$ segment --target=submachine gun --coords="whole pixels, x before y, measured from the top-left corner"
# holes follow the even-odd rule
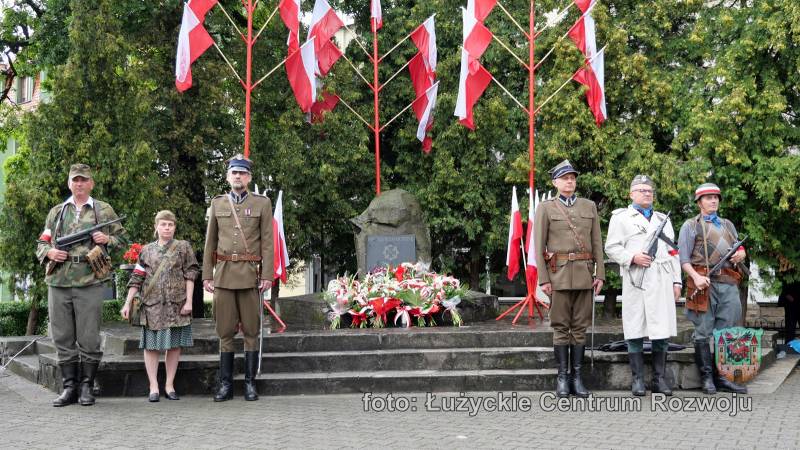
[[[77,245],[91,239],[94,232],[99,231],[108,226],[125,220],[127,216],[124,215],[116,219],[105,222],[99,223],[89,228],[70,234],[56,238],[53,247],[59,250],[67,251]],[[46,274],[50,276],[60,262],[49,260],[46,266]]]
[[[670,211],[666,215],[662,221],[650,236],[649,236],[642,252],[648,255],[652,259],[654,260],[658,249],[658,241],[660,239],[667,243],[672,248],[677,250],[677,244],[665,235],[663,233],[664,228],[669,221]],[[645,272],[649,267],[634,265],[631,270],[631,281],[634,286],[641,289],[643,284]]]
[[[742,239],[735,242],[716,264],[710,268],[707,274],[700,274],[708,277],[709,279],[714,275],[718,274],[722,269],[723,267],[738,250],[743,244],[747,238],[745,235]],[[750,271],[743,263],[732,264],[748,277],[750,276]],[[687,298],[687,302],[695,299],[703,290],[697,289]]]

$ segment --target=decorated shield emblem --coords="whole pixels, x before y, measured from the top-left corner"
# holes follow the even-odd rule
[[[713,331],[716,364],[719,374],[731,381],[738,383],[744,383],[755,377],[759,369],[762,355],[761,344],[763,330],[739,327],[734,327]]]

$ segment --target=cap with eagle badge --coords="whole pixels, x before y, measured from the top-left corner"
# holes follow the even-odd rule
[[[237,154],[230,158],[227,162],[227,171],[240,171],[244,172],[251,173],[252,161],[241,154]]]

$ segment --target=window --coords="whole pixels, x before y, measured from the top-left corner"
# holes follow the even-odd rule
[[[27,103],[32,101],[33,97],[34,79],[31,77],[21,77],[17,79],[17,103]]]

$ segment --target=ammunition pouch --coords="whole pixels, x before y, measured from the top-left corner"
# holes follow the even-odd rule
[[[86,261],[90,266],[96,278],[103,279],[108,276],[112,269],[110,256],[99,246],[94,246],[86,255]]]

